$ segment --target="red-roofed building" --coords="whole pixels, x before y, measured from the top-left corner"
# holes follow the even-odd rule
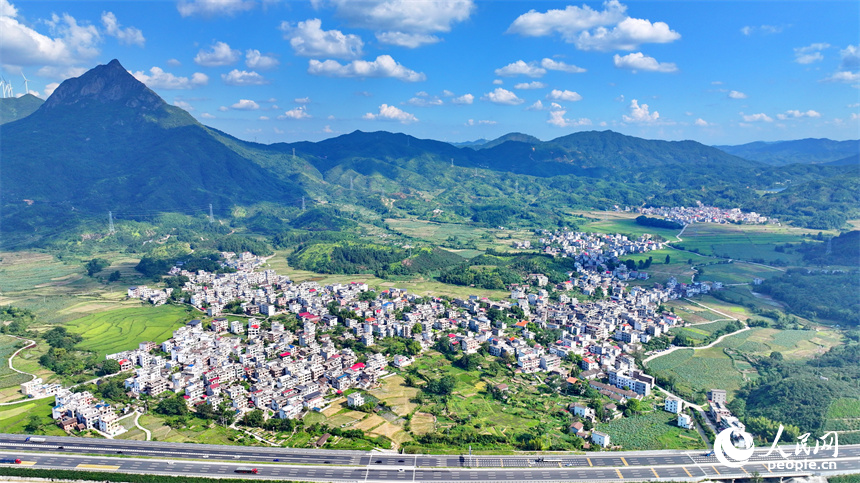
[[[350,367],[351,370],[356,371],[366,368],[364,363],[357,363]]]

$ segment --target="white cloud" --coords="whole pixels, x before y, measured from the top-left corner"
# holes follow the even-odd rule
[[[98,46],[102,40],[97,28],[92,25],[79,25],[76,19],[65,13],[62,17],[54,15],[49,19],[41,21],[49,27],[50,35],[45,35],[17,20],[17,9],[6,0],[0,0],[0,30],[2,37],[0,44],[0,58],[5,66],[23,66],[28,65],[51,66],[68,66],[88,62],[100,53]]]
[[[236,110],[259,110],[259,105],[255,101],[246,99],[241,99],[237,102],[229,107]]]
[[[167,65],[175,67],[183,65],[182,64],[178,59],[172,58],[171,58],[167,62],[166,61]]]
[[[604,27],[599,27],[592,32],[582,32],[575,42],[576,47],[581,50],[609,51],[614,50],[634,50],[644,43],[667,43],[675,41],[681,37],[678,33],[670,29],[666,23],[662,22],[651,23],[648,19],[627,18],[610,30]]]
[[[368,113],[363,116],[364,119],[373,120],[384,120],[397,121],[404,124],[416,122],[419,120],[413,114],[406,112],[396,107],[385,104],[379,105],[379,112],[376,114],[372,113]]]
[[[301,106],[287,111],[281,116],[278,116],[278,119],[291,119],[298,120],[312,117],[307,113],[305,106]]]
[[[131,73],[135,78],[151,88],[156,89],[176,90],[183,89],[190,89],[202,86],[208,84],[209,77],[202,73],[194,73],[190,78],[186,77],[175,76],[174,74],[163,71],[160,67],[152,67],[147,75],[142,71]]]
[[[44,94],[46,98],[50,96],[59,85],[59,83],[55,82],[46,85],[44,89]]]
[[[227,74],[222,74],[221,77],[224,83],[228,85],[238,86],[257,85],[269,84],[269,80],[265,79],[262,75],[254,71],[248,71],[233,69]]]
[[[202,66],[212,67],[229,65],[233,64],[239,60],[241,56],[241,52],[235,49],[231,49],[227,43],[219,41],[212,45],[209,51],[200,50],[194,59],[194,62]]]
[[[504,82],[500,79],[494,79],[492,82],[493,85],[502,85],[503,83]]]
[[[676,64],[672,63],[660,63],[655,58],[644,55],[640,52],[636,52],[621,56],[617,54],[613,57],[614,64],[616,68],[623,68],[632,70],[634,73],[640,70],[644,71],[669,73],[678,71]]]
[[[840,70],[854,70],[860,68],[860,46],[849,45],[844,49],[840,51],[841,63]]]
[[[258,120],[263,121],[267,121],[271,119],[267,116],[260,116],[259,115]]]
[[[528,107],[527,106],[526,110],[533,111],[539,111],[544,110],[544,107],[541,100],[537,100],[537,101]]]
[[[279,62],[275,57],[261,54],[260,50],[252,49],[248,49],[245,53],[245,65],[250,68],[254,69],[267,70],[278,66]]]
[[[229,109],[228,107],[224,106],[220,106],[218,109],[219,111],[224,112],[228,111]]]
[[[795,58],[794,62],[801,64],[808,64],[823,60],[824,58],[821,51],[825,49],[830,48],[830,44],[824,43],[813,43],[811,45],[794,49]]]
[[[732,99],[746,99],[748,96],[744,93],[739,91],[733,90],[732,90],[728,93],[728,97]]]
[[[533,89],[540,89],[548,87],[545,83],[537,81],[533,81],[528,83],[521,83],[514,85],[514,89],[520,89],[524,90]]]
[[[745,26],[740,29],[741,33],[746,36],[750,36],[755,33],[760,33],[763,35],[768,35],[773,34],[780,33],[784,30],[785,26],[763,25],[757,27],[755,26]]]
[[[526,63],[522,59],[501,68],[499,68],[494,71],[496,76],[508,77],[512,76],[523,75],[535,78],[543,76],[547,72],[544,68],[537,66],[534,62]]]
[[[563,90],[553,89],[546,97],[547,99],[554,100],[574,102],[582,99],[582,96],[576,92],[568,90],[561,91]]]
[[[497,124],[497,121],[489,120],[481,120],[475,121],[474,119],[470,119],[464,124],[468,126],[485,125],[493,125]]]
[[[364,43],[359,36],[351,34],[346,35],[338,30],[331,30],[325,31],[321,29],[321,19],[310,19],[299,23],[294,28],[289,22],[282,22],[280,28],[284,33],[284,37],[288,39],[296,55],[311,57],[332,57],[346,59],[353,59],[361,56]]]
[[[582,118],[573,120],[567,119],[563,116],[568,112],[565,110],[554,110],[549,113],[549,118],[546,122],[557,127],[562,127],[583,126],[592,124],[591,120],[587,118]]]
[[[772,118],[763,113],[754,114],[750,115],[746,115],[741,112],[740,114],[745,122],[772,122],[773,120]]]
[[[472,104],[474,100],[474,96],[469,93],[456,97],[451,100],[452,104],[463,105],[467,105]]]
[[[75,66],[57,66],[47,65],[37,70],[37,75],[54,79],[63,80],[74,77],[78,77],[88,70],[87,68]]]
[[[192,105],[185,101],[179,100],[174,100],[173,105],[182,109],[186,111],[193,111],[194,109]]]
[[[648,123],[657,121],[659,118],[659,112],[655,111],[651,113],[647,104],[639,104],[637,99],[632,99],[629,108],[629,115],[623,115],[622,117],[623,121],[637,123]]]
[[[860,81],[860,72],[838,71],[833,74],[824,80],[830,82],[843,82],[850,83]]]
[[[412,34],[401,32],[381,32],[376,33],[376,37],[381,43],[386,44],[409,48],[416,48],[424,45],[437,43],[443,40],[439,37],[434,35],[422,34]]]
[[[377,77],[389,77],[409,82],[426,81],[426,75],[409,69],[398,63],[390,55],[380,55],[373,61],[356,60],[344,65],[334,60],[319,61],[313,59],[309,61],[308,73],[315,75],[322,75],[332,77],[356,77],[360,78]]]
[[[495,90],[484,95],[481,99],[492,102],[496,104],[511,105],[517,105],[522,103],[525,101],[517,97],[516,94],[503,88],[496,88]]]
[[[705,127],[709,126],[710,124],[706,121],[701,118],[697,118],[694,123],[696,126]]]
[[[418,107],[430,107],[443,105],[443,101],[437,97],[427,98],[429,97],[414,97],[405,102],[406,104]]]
[[[103,12],[101,18],[102,24],[104,25],[107,35],[115,37],[123,44],[137,45],[143,47],[145,44],[145,39],[141,30],[134,27],[130,27],[123,29],[119,23],[114,13],[110,12]]]
[[[643,43],[665,43],[674,41],[680,38],[680,34],[671,30],[666,23],[633,18],[626,15],[626,6],[615,0],[609,0],[603,3],[603,10],[597,11],[586,5],[581,7],[567,6],[564,10],[554,9],[541,13],[531,10],[517,18],[508,29],[506,33],[513,33],[525,36],[546,36],[558,34],[568,43],[573,43],[578,49],[603,51],[618,50],[633,50]]]
[[[246,11],[254,8],[255,4],[254,0],[180,0],[177,6],[179,13],[184,17],[195,16],[212,17],[222,15],[231,16],[243,11]]]
[[[442,91],[442,95],[445,97],[454,97],[455,94],[451,91],[446,89]]]
[[[777,119],[784,120],[792,118],[801,118],[805,117],[812,118],[820,118],[821,114],[818,112],[810,109],[810,110],[804,112],[797,110],[789,110],[782,114],[777,114]]]
[[[309,97],[305,97],[303,98],[295,98],[294,101],[295,103],[302,104],[307,104],[311,102],[311,100]]]
[[[216,118],[215,116],[209,113],[203,112],[205,113],[201,113],[199,117],[205,119],[212,119]]]
[[[625,18],[626,7],[617,1],[613,0],[604,3],[604,10],[598,12],[585,4],[581,7],[573,6],[567,6],[564,10],[552,9],[542,14],[533,10],[521,15],[510,25],[507,32],[531,37],[548,36],[556,33],[561,35],[566,41],[571,42],[576,38],[576,34],[595,27],[616,24]]]
[[[845,107],[852,108],[856,108],[860,107],[860,103],[851,103],[853,104],[849,104]]]
[[[548,70],[552,70],[565,72],[570,73],[581,73],[586,72],[586,69],[577,66],[572,64],[567,64],[561,61],[556,61],[552,59],[548,58],[541,59],[541,66]]]
[[[441,0],[433,1],[395,0],[330,0],[336,9],[336,16],[346,19],[351,26],[375,30],[377,39],[382,43],[411,48],[438,42],[439,38],[432,34],[449,32],[453,24],[467,20],[474,9],[473,0]]]

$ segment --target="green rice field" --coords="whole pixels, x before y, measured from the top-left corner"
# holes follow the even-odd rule
[[[158,307],[147,306],[117,309],[85,316],[69,322],[66,326],[70,332],[77,333],[83,337],[83,341],[75,347],[81,350],[94,351],[101,357],[107,354],[136,348],[140,342],[147,341],[161,342],[171,337],[174,330],[193,318],[200,318],[200,312],[190,313],[183,307],[165,305]]]

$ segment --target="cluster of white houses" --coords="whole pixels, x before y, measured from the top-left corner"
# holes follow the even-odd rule
[[[529,283],[512,287],[510,300],[494,301],[475,296],[449,301],[436,298],[423,298],[396,288],[380,291],[371,300],[359,296],[370,289],[363,283],[321,285],[315,282],[296,283],[272,270],[255,271],[261,260],[249,254],[224,254],[238,271],[222,274],[173,268],[169,273],[189,277],[182,290],[190,295],[189,302],[215,318],[210,322],[195,320],[174,331],[171,338],[162,342],[143,342],[138,348],[106,356],[119,362],[122,371],[134,371],[124,384],[129,393],[157,397],[167,393],[181,393],[190,407],[202,404],[227,405],[240,414],[255,408],[264,409],[268,417],[293,418],[326,407],[327,396],[354,388],[371,389],[388,370],[388,366],[405,367],[413,361],[405,354],[394,355],[390,360],[380,354],[370,354],[362,364],[343,341],[350,340],[372,347],[378,338],[397,337],[417,342],[411,346],[425,350],[440,339],[466,353],[475,353],[483,346],[494,356],[512,358],[521,373],[554,372],[568,377],[561,360],[582,356],[581,378],[618,404],[650,394],[654,379],[638,370],[631,354],[648,341],[685,322],[677,316],[657,310],[660,303],[678,296],[672,288],[631,288],[603,264],[621,255],[661,247],[646,236],[632,242],[621,236],[597,236],[560,232],[552,235],[552,244],[572,250],[581,265],[580,277],[557,286],[562,290],[577,288],[591,294],[599,287],[609,298],[582,303],[564,292],[553,302],[544,287],[548,282],[543,274],[531,274]],[[104,423],[105,433],[113,431],[109,407],[92,401],[92,396],[71,396],[35,383],[28,391],[54,391],[57,396],[56,419],[72,418],[87,427]],[[510,309],[517,305],[525,315],[521,320],[489,320],[487,309]],[[221,316],[223,307],[236,301],[250,320]],[[279,313],[293,313],[299,323],[290,330],[276,319],[263,319]],[[129,288],[129,295],[148,300],[159,291],[144,287]],[[544,345],[533,343],[537,333],[553,330],[559,337]],[[591,442],[608,447],[610,437],[595,430]],[[343,313],[356,314],[344,319],[329,313],[332,302]],[[95,408],[101,416],[91,421],[95,414],[85,407]],[[349,404],[361,405],[358,395]]]
[[[726,209],[710,206],[698,202],[696,207],[642,207],[635,209],[638,213],[661,216],[671,221],[684,225],[695,223],[717,223],[721,224],[730,223],[759,224],[771,223],[778,224],[778,219],[760,215],[755,212],[744,212],[738,208]]]
[[[629,239],[626,235],[616,234],[587,233],[564,230],[551,231],[542,229],[539,241],[543,248],[543,252],[551,255],[569,258],[575,258],[578,264],[578,271],[590,268],[594,268],[625,255],[645,252],[662,249],[664,244],[653,239],[652,235],[644,234],[635,240]]]

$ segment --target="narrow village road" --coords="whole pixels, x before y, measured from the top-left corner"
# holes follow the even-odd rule
[[[31,380],[36,379],[37,376],[17,369],[13,366],[13,361],[14,357],[18,355],[21,351],[30,347],[35,346],[36,342],[35,341],[12,335],[10,336],[23,341],[27,342],[27,344],[17,350],[9,357],[8,361],[8,365],[10,369],[16,372],[21,374],[25,374],[31,376]]]
[[[134,423],[136,427],[144,432],[146,436],[146,441],[150,441],[151,439],[151,433],[150,431],[139,424],[139,420],[141,413],[136,411],[135,420],[134,418]]]

